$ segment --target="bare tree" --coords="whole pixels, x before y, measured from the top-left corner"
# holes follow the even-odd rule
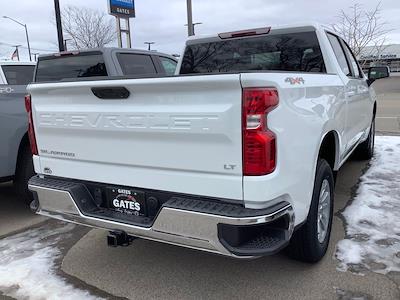
[[[366,46],[371,45],[382,47],[386,40],[387,34],[392,30],[387,28],[387,23],[381,19],[381,3],[378,3],[374,9],[370,11],[364,9],[363,5],[356,3],[347,10],[341,10],[336,24],[332,25],[333,30],[339,33],[347,42],[357,57],[362,53]]]
[[[115,25],[104,12],[97,11],[89,8],[72,6],[68,6],[62,9],[62,20],[63,30],[66,34],[66,37],[71,39],[76,49],[87,48],[95,48],[102,47],[114,41],[117,35]]]

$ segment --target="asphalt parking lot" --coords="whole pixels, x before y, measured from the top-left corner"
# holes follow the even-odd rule
[[[36,225],[45,221],[46,219],[37,215],[32,214],[32,213],[25,203],[21,202],[15,196],[15,192],[11,183],[4,183],[0,185],[0,238],[30,227]]]
[[[373,85],[376,91],[379,100],[377,112],[377,130],[383,133],[396,133],[400,132],[400,77],[391,77],[391,78],[376,81]]]
[[[351,198],[359,177],[366,167],[365,163],[353,161],[345,165],[339,176],[339,181],[336,188],[336,213],[331,244],[327,256],[318,265],[308,265],[291,260],[283,254],[251,261],[239,261],[172,246],[141,240],[136,240],[130,248],[109,249],[105,244],[106,233],[96,230],[92,231],[72,247],[64,259],[62,270],[68,274],[78,278],[111,294],[132,299],[258,299],[399,299],[400,277],[385,276],[370,272],[362,276],[347,272],[341,272],[337,270],[338,263],[334,258],[336,242],[344,238],[343,223],[338,212],[343,209]]]
[[[353,270],[344,271],[339,269],[339,263],[335,256],[337,243],[345,237],[345,223],[341,211],[352,202],[359,183],[359,177],[369,168],[365,162],[350,160],[340,171],[335,193],[335,213],[332,236],[328,254],[319,264],[311,265],[296,262],[281,254],[251,261],[239,261],[186,249],[144,240],[136,240],[131,247],[114,249],[106,247],[106,233],[99,230],[89,230],[79,226],[71,227],[33,215],[26,206],[15,198],[11,184],[0,184],[0,253],[6,251],[1,244],[2,239],[7,244],[18,243],[19,239],[28,236],[37,240],[36,245],[44,243],[42,248],[37,245],[37,250],[55,247],[61,250],[54,255],[54,260],[45,260],[49,268],[41,271],[37,274],[52,273],[57,280],[57,289],[70,293],[76,289],[75,299],[95,297],[113,299],[117,298],[140,299],[226,299],[230,298],[263,299],[400,299],[400,273],[394,272],[380,274],[379,270],[364,270],[360,273]],[[400,134],[400,92],[400,76],[374,83],[380,101],[378,111],[377,129],[383,134]],[[3,288],[0,279],[0,300],[2,292],[11,295],[15,298],[23,298],[21,294],[15,294],[11,287]],[[7,273],[0,255],[0,276]],[[20,278],[27,282],[28,274],[22,274]],[[35,228],[26,234],[28,228]],[[10,262],[5,266],[15,266]],[[33,297],[25,299],[42,299]]]

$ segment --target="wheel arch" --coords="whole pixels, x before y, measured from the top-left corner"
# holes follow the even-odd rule
[[[326,160],[331,167],[333,171],[337,171],[339,169],[340,157],[340,144],[339,135],[336,130],[333,130],[329,131],[322,137],[320,145],[318,154],[318,158],[322,158]]]
[[[15,169],[15,173],[16,173],[19,166],[20,161],[22,153],[23,148],[27,146],[29,147],[30,143],[28,133],[27,131],[23,136],[21,140],[18,148],[18,152]]]

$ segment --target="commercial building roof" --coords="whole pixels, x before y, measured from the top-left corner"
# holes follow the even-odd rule
[[[393,44],[389,45],[384,45],[380,47],[370,46],[366,47],[362,52],[359,57],[359,59],[364,60],[383,60],[400,59],[400,44]]]

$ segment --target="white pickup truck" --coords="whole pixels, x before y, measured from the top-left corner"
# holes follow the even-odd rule
[[[238,258],[252,258],[272,254],[287,247],[292,256],[302,261],[316,262],[324,256],[329,242],[333,211],[335,174],[354,151],[364,160],[373,156],[376,103],[376,96],[370,86],[373,80],[365,77],[353,54],[343,39],[318,23],[298,26],[272,27],[226,33],[188,40],[176,76],[160,78],[120,78],[31,84],[26,102],[30,118],[35,170],[38,175],[30,180],[29,187],[38,202],[38,214],[111,231],[107,241],[112,246],[127,245],[136,237],[163,242]]]

